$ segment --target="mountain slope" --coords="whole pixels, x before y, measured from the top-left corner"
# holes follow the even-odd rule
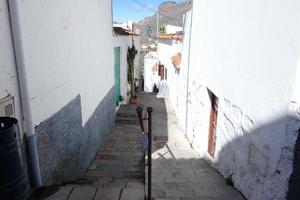
[[[182,26],[183,15],[189,10],[190,10],[192,6],[192,2],[191,0],[187,0],[182,2],[177,3],[172,1],[167,1],[160,4],[159,9],[159,27],[162,27],[167,24],[178,26]],[[149,44],[147,33],[147,29],[150,25],[152,32],[152,36],[156,36],[157,24],[157,16],[155,13],[155,15],[147,17],[135,24],[136,28],[140,29],[141,39],[141,44]]]

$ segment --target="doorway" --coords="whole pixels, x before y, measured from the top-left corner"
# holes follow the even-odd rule
[[[114,50],[114,68],[115,84],[115,100],[116,106],[118,106],[120,101],[120,47],[115,47]]]
[[[208,91],[211,104],[210,118],[209,123],[208,143],[208,153],[214,158],[215,151],[216,145],[216,141],[217,137],[216,133],[217,123],[218,105],[218,99],[209,89]]]

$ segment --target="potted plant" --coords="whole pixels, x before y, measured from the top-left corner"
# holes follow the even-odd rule
[[[134,45],[131,46],[133,47],[128,47],[127,58],[128,68],[128,72],[127,76],[128,82],[130,85],[130,94],[129,103],[132,104],[136,104],[138,100],[137,97],[134,92],[135,92],[135,86],[134,69],[134,60],[137,53],[137,50],[136,50]]]

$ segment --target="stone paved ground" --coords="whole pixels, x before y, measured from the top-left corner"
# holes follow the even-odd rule
[[[64,186],[58,186],[48,187],[38,195],[35,199],[33,194],[29,199],[70,200],[137,200],[144,199],[144,171],[145,173],[144,157],[141,152],[140,145],[141,130],[136,117],[136,105],[121,105],[116,115],[116,123],[112,131],[106,136],[101,145],[101,147],[85,176],[77,180],[66,183]]]
[[[179,126],[177,119],[169,103],[162,99],[157,99],[154,95],[142,93],[140,95],[140,105],[144,107],[148,106],[152,106],[154,110],[153,117],[153,135],[154,141],[152,175],[152,197],[157,200],[240,200],[244,199],[238,192],[231,187],[226,185],[223,177],[220,175],[193,151],[184,136],[183,132]],[[139,143],[141,135],[135,112],[136,105],[124,105],[118,110],[115,127],[107,136],[103,142],[99,151],[85,176],[75,181],[69,182],[62,186],[55,186],[44,188],[34,198],[34,194],[28,199],[37,200],[43,199],[60,200],[143,200],[147,189],[144,185],[144,162]]]
[[[212,168],[192,149],[184,135],[183,131],[178,124],[177,118],[168,101],[164,102],[163,99],[155,99],[152,95],[151,105],[153,108],[154,112],[160,113],[160,120],[153,120],[153,126],[157,129],[167,130],[168,142],[159,140],[163,136],[156,133],[152,133],[156,136],[153,146],[152,163],[153,161],[152,172],[152,198],[159,200],[206,200],[244,200],[243,196],[233,188],[226,185],[223,177]],[[166,117],[162,116],[164,112],[168,116]]]

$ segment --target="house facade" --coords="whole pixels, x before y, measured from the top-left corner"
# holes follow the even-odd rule
[[[247,199],[285,199],[291,191],[294,183],[290,176],[295,170],[295,148],[296,140],[299,134],[299,93],[297,79],[297,69],[299,72],[299,42],[300,28],[292,25],[300,23],[297,12],[300,4],[295,2],[286,3],[282,8],[280,1],[272,2],[272,6],[260,1],[255,1],[250,4],[243,2],[234,2],[234,5],[224,1],[211,2],[205,1],[194,1],[192,13],[189,60],[188,65],[182,66],[187,68],[187,99],[185,127],[187,136],[196,150],[200,153],[228,180],[232,181],[235,187],[242,192]],[[294,181],[300,180],[295,176]]]
[[[191,17],[191,12],[189,11],[184,15],[183,20],[184,24],[183,27],[177,27],[176,31],[179,30],[183,31],[187,34],[178,33],[174,32],[168,32],[168,30],[166,34],[160,34],[158,42],[157,49],[158,59],[162,65],[166,68],[166,79],[162,83],[160,94],[168,98],[169,98],[171,104],[179,120],[180,125],[184,128],[186,121],[186,114],[187,90],[188,72],[187,68],[189,60],[189,36]]]
[[[39,164],[42,184],[55,184],[74,179],[84,174],[99,148],[102,140],[114,123],[115,111],[114,95],[115,91],[114,66],[114,48],[112,24],[111,1],[101,1],[93,0],[88,3],[82,0],[75,1],[71,0],[61,1],[20,1],[11,0],[0,2],[0,41],[1,48],[0,57],[0,103],[4,102],[1,110],[11,110],[7,105],[13,107],[13,116],[18,119],[24,143],[30,141],[35,143],[39,161],[35,167]]]
[[[114,25],[114,35],[113,39],[114,49],[114,61],[115,69],[114,73],[115,75],[115,79],[119,84],[119,85],[115,87],[117,95],[121,95],[121,101],[117,99],[117,103],[122,102],[126,103],[129,99],[130,85],[129,85],[127,77],[128,73],[128,68],[127,57],[128,47],[131,47],[133,44],[138,51],[138,52],[135,58],[134,64],[135,70],[135,77],[139,79],[140,71],[140,62],[139,64],[140,56],[140,37],[137,33],[132,31],[132,28],[128,29],[127,29],[117,26]]]
[[[183,31],[182,54],[179,73],[175,73],[170,56],[159,56],[163,49],[164,44],[159,43],[158,55],[168,67],[168,97],[193,148],[201,155],[248,199],[297,199],[296,193],[299,180],[299,155],[299,130],[300,126],[299,81],[299,67],[300,27],[294,25],[299,23],[298,11],[300,4],[296,2],[288,2],[283,5],[278,1],[269,2],[254,1],[250,3],[242,2],[230,2],[221,0],[214,2],[203,0],[193,2],[193,9],[186,13]]]
[[[158,67],[158,60],[156,52],[149,52],[144,58],[144,69],[143,73],[144,77],[144,91],[148,92],[152,92],[153,90],[154,84],[157,84],[158,82],[158,71],[157,73]]]

